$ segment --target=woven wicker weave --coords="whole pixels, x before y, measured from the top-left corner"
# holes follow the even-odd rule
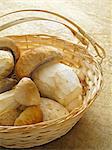
[[[53,120],[39,123],[37,124],[22,126],[0,126],[0,146],[6,147],[9,148],[26,148],[30,147],[37,146],[47,143],[66,134],[77,122],[82,116],[90,105],[92,104],[99,92],[101,88],[102,82],[102,76],[101,69],[100,65],[93,56],[88,53],[88,49],[92,44],[94,51],[95,49],[96,53],[101,60],[105,57],[105,51],[77,25],[71,21],[62,16],[52,12],[50,12],[43,10],[21,10],[23,11],[19,11],[7,14],[0,17],[1,18],[8,16],[12,14],[16,14],[20,12],[31,12],[46,13],[51,14],[58,17],[62,19],[61,22],[56,20],[42,18],[40,17],[28,17],[16,20],[12,22],[9,22],[1,26],[0,27],[0,31],[4,31],[3,30],[21,23],[34,20],[47,20],[52,21],[63,24],[63,25],[69,29],[78,40],[77,44],[61,39],[58,37],[45,34],[37,34],[33,35],[29,34],[25,35],[14,35],[8,36],[13,39],[22,52],[36,47],[39,45],[52,45],[56,47],[61,49],[64,53],[64,58],[60,61],[72,67],[79,68],[80,68],[80,64],[83,64],[82,67],[86,68],[87,72],[85,76],[85,84],[83,85],[86,92],[85,91],[83,106],[77,112],[73,110],[69,115],[61,118],[57,120]]]

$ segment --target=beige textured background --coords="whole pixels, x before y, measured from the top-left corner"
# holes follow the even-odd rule
[[[104,83],[103,89],[100,95],[96,100],[92,107],[89,110],[84,116],[69,133],[61,138],[46,145],[39,147],[33,148],[33,150],[45,150],[49,149],[56,150],[112,150],[112,29],[112,10],[112,1],[110,0],[74,0],[8,0],[0,0],[0,15],[5,13],[8,12],[20,9],[27,8],[47,9],[50,10],[55,11],[64,15],[70,18],[76,22],[82,27],[93,37],[105,48],[107,56],[103,63]]]

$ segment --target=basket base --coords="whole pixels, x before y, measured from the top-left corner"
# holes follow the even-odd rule
[[[59,138],[60,138],[69,132],[80,119],[82,116],[79,117],[78,115],[77,121],[76,119],[72,124],[69,124],[69,128],[67,125],[66,128],[62,129],[59,130],[61,131],[58,130],[57,134],[56,134],[53,136],[49,138],[46,138],[46,140],[44,139],[40,141],[33,140],[33,137],[30,142],[27,142],[25,139],[25,142],[23,138],[23,143],[20,143],[20,146],[19,143],[14,143],[12,140],[9,145],[9,140],[7,144],[6,143],[2,144],[4,143],[0,143],[1,148],[2,147],[9,148],[32,148],[37,146],[41,146],[51,142]]]

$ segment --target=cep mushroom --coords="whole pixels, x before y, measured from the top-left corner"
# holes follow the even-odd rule
[[[35,124],[40,122],[43,121],[43,113],[39,106],[30,106],[26,108],[19,116],[19,118],[18,116],[14,123],[15,126],[28,125]]]
[[[19,59],[16,65],[15,70],[18,77],[19,78],[26,77],[30,77],[33,71],[41,65],[45,63],[50,61],[54,61],[59,60],[63,56],[62,52],[60,52],[57,48],[50,46],[38,46],[37,48],[28,50],[23,53]]]
[[[20,54],[20,52],[14,41],[10,38],[5,37],[1,37],[0,40],[0,49],[7,51],[11,51],[11,52],[13,55],[15,60],[17,60],[19,58]]]
[[[14,40],[9,39],[11,38],[6,38],[2,37],[4,38],[0,38],[0,80],[7,77],[12,71],[14,67],[15,59],[16,61],[19,57],[19,52],[18,48],[13,41]]]
[[[67,105],[79,95],[81,95],[82,91],[82,87],[78,78],[73,68],[70,67],[66,65],[61,63],[50,62],[46,64],[45,64],[38,69],[33,72],[32,77],[33,80],[37,86],[40,92],[43,97],[47,97],[49,98],[57,101],[66,107]]]
[[[13,90],[8,91],[1,94],[0,95],[0,125],[13,125],[15,120],[19,115],[21,111],[20,110],[22,109],[18,109],[21,107],[19,106],[24,106],[39,105],[40,101],[40,98],[38,90],[32,80],[28,78],[23,78]],[[30,86],[30,88],[27,87]]]

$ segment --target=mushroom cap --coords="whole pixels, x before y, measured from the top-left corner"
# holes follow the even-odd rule
[[[16,65],[16,68],[15,68],[17,76],[20,78],[24,77],[26,77],[24,76],[29,77],[33,71],[41,65],[52,60],[57,60],[61,58],[62,58],[62,51],[61,53],[58,49],[51,46],[40,46],[34,49],[31,49],[24,52],[19,59]]]
[[[12,39],[5,37],[1,37],[0,40],[0,49],[4,49],[4,50],[8,51],[8,50],[12,52],[13,55],[15,60],[17,60],[19,58],[20,54],[20,52],[14,41]]]
[[[43,121],[43,114],[39,106],[30,106],[26,108],[19,116],[15,121],[14,125],[16,126],[27,125],[38,123],[42,121]]]
[[[38,89],[35,84],[30,78],[25,77],[23,78],[22,78],[16,86],[15,89],[15,95],[14,97],[16,101],[20,104],[25,106],[38,105],[40,102],[40,95]]]

